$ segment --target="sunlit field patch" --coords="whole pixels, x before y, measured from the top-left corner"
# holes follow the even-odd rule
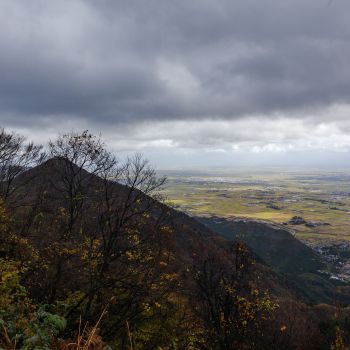
[[[288,223],[293,216],[300,216],[308,221],[316,223],[315,227],[308,227],[304,225],[287,225],[299,238],[312,241],[317,240],[350,240],[350,232],[348,228],[350,223],[350,176],[343,172],[330,173],[324,172],[305,173],[301,172],[279,173],[267,172],[251,175],[243,173],[227,173],[202,176],[189,176],[178,174],[169,177],[164,193],[171,204],[192,215],[197,216],[243,217],[270,221],[280,224]],[[328,225],[318,225],[322,223]]]

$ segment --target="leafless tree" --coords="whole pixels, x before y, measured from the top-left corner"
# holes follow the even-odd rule
[[[62,193],[65,200],[65,207],[68,213],[67,221],[63,231],[63,235],[67,236],[71,235],[75,224],[82,213],[89,188],[94,177],[108,173],[110,173],[117,163],[115,157],[110,153],[106,151],[105,146],[101,139],[92,135],[87,130],[80,134],[75,132],[67,134],[61,135],[55,140],[49,142],[49,154],[51,158],[51,162],[57,175],[51,184],[56,190]]]
[[[46,155],[41,145],[35,145],[31,142],[26,142],[25,138],[13,132],[7,132],[4,128],[0,128],[0,195],[5,202],[17,187],[13,187],[13,182],[18,175],[32,167],[33,167],[41,163],[46,157]]]
[[[157,203],[153,196],[164,184],[166,178],[158,178],[155,171],[141,154],[137,154],[127,159],[125,163],[115,170],[114,176],[108,180],[105,175],[104,190],[104,200],[99,212],[99,225],[103,239],[103,247],[105,260],[101,269],[101,274],[106,269],[109,262],[125,252],[117,244],[125,240],[125,234],[130,226],[135,227],[137,223],[141,223],[145,216],[161,218],[162,208]],[[124,185],[116,190],[115,182]],[[139,243],[141,245],[143,240],[148,240],[144,235]],[[130,249],[126,246],[125,249]]]
[[[85,312],[89,312],[93,300],[97,301],[101,291],[124,290],[120,294],[128,296],[124,303],[124,311],[131,315],[133,307],[148,289],[148,284],[156,282],[159,268],[155,261],[162,251],[161,240],[155,238],[164,223],[166,208],[154,198],[160,199],[157,193],[164,183],[166,178],[159,178],[154,170],[143,156],[138,154],[128,158],[123,162],[119,162],[113,154],[107,150],[102,140],[86,131],[80,134],[74,132],[60,136],[49,144],[50,163],[54,170],[54,175],[51,180],[51,188],[59,198],[58,203],[64,210],[65,215],[59,215],[60,229],[60,245],[83,245],[89,260],[81,269],[86,275],[85,281],[89,281],[84,294],[70,312],[74,312],[82,303],[86,303]],[[69,260],[66,256],[56,256],[51,264],[56,272],[47,279],[51,291],[50,302],[54,299],[62,281],[65,273],[70,273],[68,268]],[[121,303],[117,312],[121,313]],[[137,259],[130,258],[133,254]]]
[[[232,242],[230,247],[227,247],[221,251],[203,251],[197,258],[193,269],[194,283],[191,292],[194,293],[192,303],[198,306],[194,309],[204,326],[207,339],[206,344],[200,348],[207,349],[223,350],[234,349],[255,349],[254,343],[249,343],[252,339],[257,340],[260,335],[261,315],[267,315],[269,311],[265,304],[265,295],[261,293],[256,285],[252,284],[254,280],[253,259],[246,245],[240,242]]]

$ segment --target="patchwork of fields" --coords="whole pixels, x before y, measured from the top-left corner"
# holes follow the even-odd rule
[[[243,217],[270,221],[284,225],[295,233],[296,237],[311,244],[326,244],[338,242],[350,241],[350,173],[342,172],[287,172],[279,173],[275,172],[243,173],[222,171],[194,173],[177,171],[168,172],[168,182],[165,188],[164,193],[172,205],[194,216]],[[289,221],[296,216],[303,218],[307,222],[298,225]]]

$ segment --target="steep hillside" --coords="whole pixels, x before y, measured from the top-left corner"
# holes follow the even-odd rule
[[[77,173],[80,169],[63,159],[54,158],[35,168],[29,170],[20,175],[15,181],[13,194],[9,199],[7,203],[15,218],[16,229],[27,239],[34,243],[38,250],[42,250],[62,240],[61,233],[62,227],[52,226],[57,219],[57,213],[63,210],[68,211],[67,196],[64,190],[64,178],[62,174],[67,166],[71,167]],[[181,212],[171,208],[135,189],[131,197],[138,197],[136,211],[141,211],[149,207],[151,214],[143,223],[144,232],[157,226],[168,226],[172,232],[171,239],[163,243],[169,246],[176,256],[177,268],[181,270],[193,265],[198,256],[205,256],[209,251],[219,257],[225,255],[230,248],[230,240],[225,239],[197,220]],[[128,186],[112,181],[103,179],[82,169],[80,177],[84,194],[79,195],[85,199],[78,205],[81,206],[77,223],[73,225],[73,237],[66,240],[64,244],[68,246],[72,244],[82,243],[81,232],[82,228],[87,231],[88,236],[91,231],[100,229],[97,225],[98,217],[103,215],[104,197],[104,190],[107,186],[115,208],[116,217],[127,200],[129,190]],[[260,281],[264,288],[269,288],[274,295],[295,295],[292,287],[284,285],[284,281],[277,276],[265,263],[257,265],[260,272],[266,276]],[[57,289],[67,287],[67,280],[72,272],[68,269],[61,269],[66,272],[67,276],[56,281]],[[133,211],[130,215],[130,221],[123,230],[127,231],[129,227],[136,225]],[[78,279],[70,282],[82,283]],[[249,253],[254,256],[254,252]]]
[[[294,237],[287,231],[263,222],[240,220],[232,220],[217,218],[192,218],[185,214],[170,208],[135,189],[132,196],[139,196],[138,203],[138,209],[150,206],[152,214],[145,226],[150,227],[160,220],[171,228],[173,232],[170,248],[176,252],[178,264],[184,266],[192,266],[194,257],[206,251],[213,251],[220,255],[221,249],[226,250],[230,240],[244,240],[252,250],[252,254],[257,256],[259,269],[265,274],[264,285],[277,295],[287,295],[295,293],[304,296],[306,300],[314,302],[333,302],[335,298],[341,301],[349,301],[347,294],[335,292],[335,284],[318,272],[326,268],[319,255]],[[57,209],[65,207],[64,170],[69,165],[77,174],[80,169],[63,159],[56,158],[49,160],[43,164],[20,175],[13,184],[16,189],[8,203],[16,218],[17,228],[24,235],[35,243],[40,249],[49,244],[54,244],[59,238],[58,229],[47,231],[47,223],[55,220]],[[95,223],[103,205],[103,192],[106,185],[113,198],[116,208],[126,202],[129,190],[127,186],[109,180],[105,180],[82,169],[80,179],[84,192],[85,200],[81,202],[81,223],[73,230],[76,237],[80,240],[78,232],[80,225],[98,230]],[[59,283],[66,284],[64,277]],[[41,240],[45,236],[46,244]],[[221,240],[218,235],[225,236]],[[268,266],[276,270],[269,270]],[[130,225],[135,225],[131,220]]]
[[[297,239],[288,231],[278,226],[265,222],[243,219],[230,219],[214,217],[212,218],[198,218],[202,223],[215,232],[231,240],[241,239],[266,263],[277,271],[285,276],[309,301],[316,302],[327,302],[332,303],[335,299],[344,302],[349,302],[349,296],[343,293],[340,288],[343,284],[329,279],[329,277],[321,272],[331,267],[325,264],[320,255]]]
[[[296,274],[310,272],[314,273],[325,268],[320,256],[310,248],[297,239],[288,231],[278,226],[275,226],[266,222],[242,219],[228,219],[215,217],[213,218],[200,218],[198,219],[208,227],[229,239],[241,239],[247,243],[266,263],[277,268],[281,272]]]
[[[67,320],[64,339],[75,336],[82,318],[93,324],[104,315],[106,319],[101,334],[103,340],[119,349],[127,348],[131,330],[133,339],[145,349],[168,348],[170,343],[182,349],[279,349],[290,343],[301,344],[309,339],[309,328],[299,326],[310,322],[316,339],[322,338],[317,327],[319,319],[304,301],[331,302],[331,291],[335,286],[318,274],[316,269],[323,268],[323,264],[313,252],[286,232],[260,223],[229,222],[220,219],[199,221],[169,207],[146,193],[156,180],[146,171],[127,172],[123,181],[113,181],[103,172],[90,172],[62,158],[53,158],[39,166],[22,173],[13,182],[11,192],[5,204],[12,218],[1,222],[0,239],[0,259],[4,258],[11,264],[3,266],[15,274],[15,283],[21,283],[19,291],[27,293],[28,303],[32,303],[40,310],[36,313],[21,312],[21,321],[30,317],[40,324],[44,309]],[[331,322],[334,308],[321,308],[324,321]],[[346,300],[346,294],[337,291],[333,294],[337,300]],[[11,304],[8,313],[17,319],[17,308]],[[290,327],[291,333],[281,332],[281,327]],[[243,238],[253,249],[241,243]]]

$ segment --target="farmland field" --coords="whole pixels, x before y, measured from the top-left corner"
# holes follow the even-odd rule
[[[299,171],[287,172],[267,171],[258,173],[218,171],[187,172],[176,171],[168,172],[168,181],[164,191],[169,203],[193,216],[242,217],[269,221],[283,225],[294,233],[296,237],[311,244],[323,242],[323,244],[350,241],[350,172],[341,171],[333,172],[315,171],[311,172]],[[289,221],[295,216],[303,218],[305,222],[297,224]]]

